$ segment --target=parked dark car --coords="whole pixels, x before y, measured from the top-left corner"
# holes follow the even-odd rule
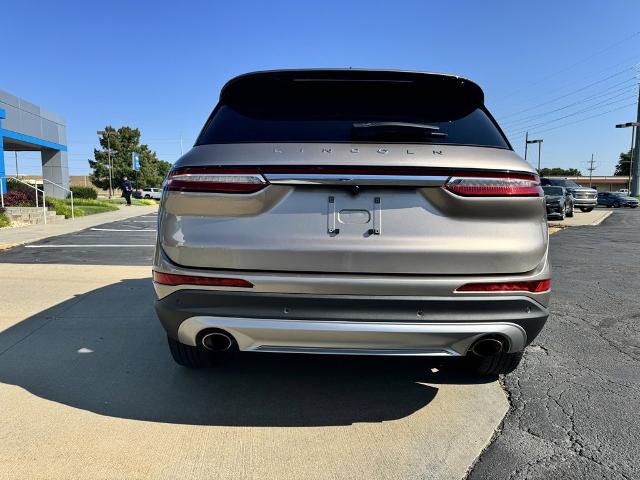
[[[622,192],[599,192],[597,196],[597,204],[599,205],[616,208],[623,207],[627,207],[634,208],[638,207],[640,202],[636,198],[628,196]]]
[[[133,198],[141,199],[142,197],[142,192],[139,190],[137,190],[133,192],[132,195]]]
[[[587,187],[583,187],[572,180],[565,178],[555,178],[550,177],[546,178],[541,178],[541,186],[553,186],[564,187],[573,197],[575,207],[579,208],[583,212],[588,212],[593,210],[597,204],[597,192],[595,189]]]
[[[547,216],[549,218],[555,217],[564,220],[565,216],[569,217],[573,217],[574,213],[574,200],[572,195],[568,190],[563,187],[555,186],[543,186],[545,197]]]

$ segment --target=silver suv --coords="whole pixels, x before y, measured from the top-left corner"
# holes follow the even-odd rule
[[[572,195],[574,202],[574,207],[578,208],[583,212],[591,212],[597,205],[597,190],[587,187],[583,187],[572,180],[566,178],[550,177],[541,178],[541,184],[544,186],[550,186],[563,187]]]
[[[547,320],[550,282],[544,196],[535,171],[515,153],[484,104],[484,92],[473,82],[456,76],[397,71],[340,70],[293,70],[250,73],[233,79],[222,88],[220,99],[191,150],[175,164],[167,179],[161,201],[153,277],[157,296],[156,309],[175,361],[190,368],[212,365],[235,351],[331,354],[465,357],[465,364],[482,374],[506,373],[518,366],[524,347],[534,339]]]

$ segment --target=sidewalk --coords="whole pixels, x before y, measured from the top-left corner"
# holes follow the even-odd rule
[[[576,209],[572,218],[567,217],[562,221],[557,221],[549,220],[549,226],[554,227],[564,227],[587,226],[593,226],[598,225],[601,223],[613,213],[611,209],[595,209],[590,212],[582,212]]]
[[[69,220],[59,223],[44,225],[43,224],[12,228],[0,229],[0,251],[18,245],[32,242],[46,238],[75,232],[98,225],[113,222],[147,214],[153,214],[157,212],[158,206],[154,206],[134,206],[130,207],[120,206],[119,210],[80,217],[73,220]]]

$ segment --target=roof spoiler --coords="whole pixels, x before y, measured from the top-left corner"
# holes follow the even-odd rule
[[[482,90],[476,83],[461,77],[450,75],[434,73],[388,70],[332,69],[303,69],[299,70],[283,70],[263,71],[244,74],[236,77],[227,82],[220,92],[220,103],[231,103],[246,95],[267,94],[275,90],[282,92],[299,85],[337,85],[346,86],[353,82],[353,87],[364,86],[373,87],[377,84],[381,86],[386,85],[406,86],[414,91],[432,95],[436,98],[449,94],[458,101],[470,105],[480,106],[484,104],[484,94]]]

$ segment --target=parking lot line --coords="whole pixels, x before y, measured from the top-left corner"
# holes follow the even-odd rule
[[[99,228],[92,228],[90,229],[94,231],[115,232],[155,232],[158,230],[154,229],[119,229]]]
[[[125,244],[61,244],[63,245],[58,244],[54,245],[25,245],[24,248],[117,248],[140,247],[154,247],[154,244],[133,244],[129,245]]]

